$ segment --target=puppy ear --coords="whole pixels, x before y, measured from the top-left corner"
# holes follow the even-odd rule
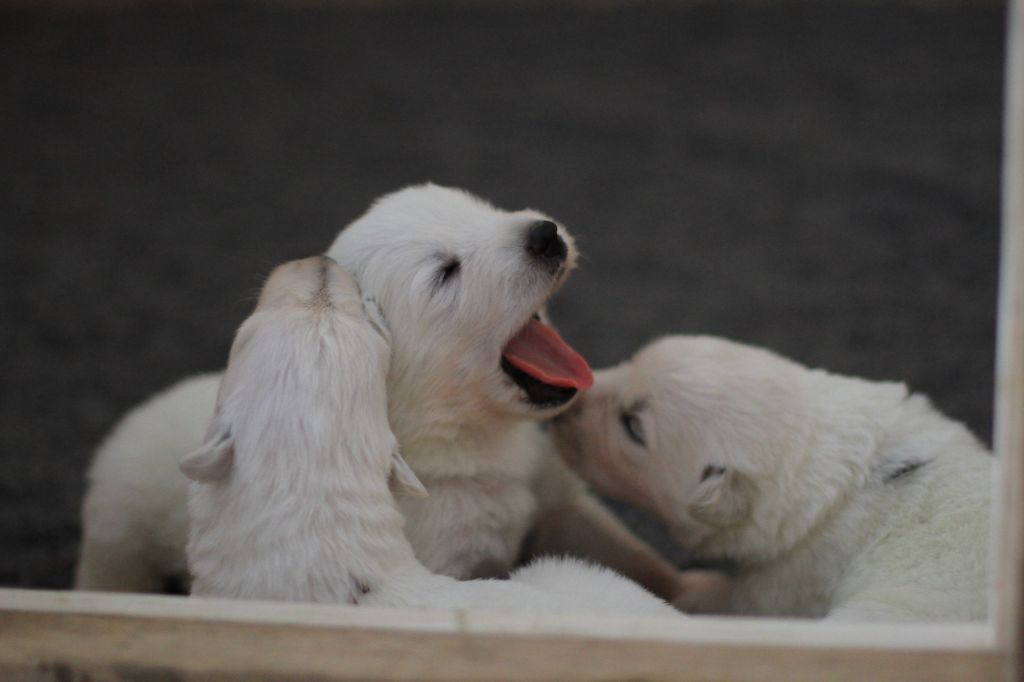
[[[427,497],[429,494],[425,487],[413,471],[405,461],[396,446],[392,452],[392,459],[391,480],[394,485],[393,487],[399,492],[417,497]]]
[[[374,298],[367,296],[363,296],[363,303],[368,319],[371,325],[382,337],[389,345],[391,342],[391,335],[389,327],[384,317],[383,312],[379,305]]]
[[[206,440],[198,449],[187,455],[180,461],[179,468],[189,479],[202,483],[213,483],[223,480],[229,473],[233,463],[234,453],[234,440],[229,427],[215,423]]]
[[[751,487],[743,474],[723,467],[710,465],[705,468],[700,482],[687,504],[687,511],[697,521],[716,528],[723,528],[740,524],[749,517],[751,502]]]

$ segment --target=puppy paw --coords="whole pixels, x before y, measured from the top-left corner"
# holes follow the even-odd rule
[[[719,571],[694,569],[681,572],[677,577],[676,594],[670,601],[673,606],[684,613],[697,614],[731,614],[731,601],[733,586],[733,580]]]

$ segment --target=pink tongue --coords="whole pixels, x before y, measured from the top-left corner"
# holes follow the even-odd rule
[[[589,389],[593,383],[593,377],[587,362],[573,349],[551,328],[538,320],[534,319],[515,335],[504,349],[503,356],[513,366],[545,384],[565,388]]]

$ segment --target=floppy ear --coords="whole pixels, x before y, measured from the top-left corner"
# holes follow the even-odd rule
[[[216,422],[211,428],[206,441],[196,450],[184,457],[179,464],[179,468],[189,479],[202,483],[211,483],[223,480],[229,473],[233,462],[234,454],[234,439],[229,427]]]
[[[429,493],[401,455],[396,444],[392,452],[392,458],[391,481],[395,490],[399,492],[417,497],[428,497]]]
[[[391,342],[391,333],[379,304],[372,297],[364,296],[363,303],[369,322],[389,345]]]
[[[687,512],[697,521],[716,528],[723,528],[740,524],[749,517],[751,502],[751,487],[743,474],[731,469],[715,466],[707,466],[704,470],[702,479],[687,504]]]

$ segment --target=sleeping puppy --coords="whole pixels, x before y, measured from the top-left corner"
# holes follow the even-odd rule
[[[560,463],[549,437],[536,425],[566,409],[579,391],[589,387],[593,378],[586,363],[544,320],[544,305],[567,279],[578,257],[570,232],[545,215],[531,210],[503,211],[462,191],[423,184],[385,196],[342,232],[329,252],[380,305],[392,329],[393,358],[387,379],[390,420],[406,460],[432,494],[427,498],[400,498],[407,534],[420,560],[431,570],[461,579],[507,575],[520,557],[545,554],[585,556],[616,570],[663,597],[685,605],[686,580],[633,535]],[[220,375],[207,375],[185,381],[130,412],[97,452],[83,509],[83,540],[75,587],[96,590],[158,591],[167,576],[185,573],[186,485],[176,463],[200,444],[214,406]]]
[[[663,520],[679,542],[701,557],[732,559],[738,567],[727,610],[733,613],[863,620],[979,620],[986,617],[989,556],[992,457],[963,426],[939,414],[923,396],[910,394],[903,384],[870,382],[809,369],[764,350],[710,337],[667,337],[647,346],[627,363],[595,374],[595,387],[555,424],[565,460],[600,492],[646,508]]]
[[[214,417],[203,445],[181,461],[180,468],[190,478],[189,503],[191,526],[188,553],[194,595],[389,606],[407,606],[537,612],[565,611],[675,616],[677,611],[616,574],[577,562],[546,560],[514,574],[507,580],[460,581],[431,573],[417,560],[403,533],[403,521],[388,484],[421,497],[428,493],[402,459],[388,422],[385,380],[389,364],[388,331],[371,301],[364,306],[354,280],[328,257],[317,257],[283,264],[268,279],[254,313],[239,328],[221,385]]]

